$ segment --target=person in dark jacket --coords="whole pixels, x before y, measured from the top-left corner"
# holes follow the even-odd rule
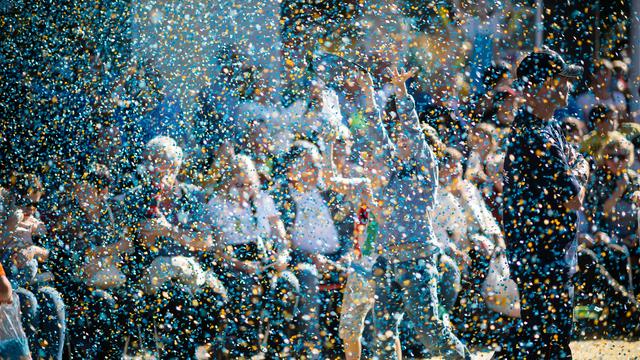
[[[512,342],[508,342],[494,357],[513,359],[571,359],[569,344],[571,339],[573,290],[572,277],[576,263],[577,239],[576,235],[577,211],[582,205],[588,173],[588,163],[568,144],[559,124],[554,119],[554,111],[566,106],[570,89],[570,81],[581,75],[582,67],[567,64],[558,53],[546,48],[527,55],[518,66],[516,83],[526,102],[516,116],[508,143],[505,164],[503,225],[512,278],[517,283],[521,301],[521,325]]]

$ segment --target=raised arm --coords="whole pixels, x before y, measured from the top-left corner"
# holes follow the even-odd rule
[[[383,125],[380,114],[380,110],[376,104],[372,77],[368,74],[361,73],[356,79],[359,86],[362,98],[362,104],[358,111],[357,116],[353,117],[349,125],[354,136],[354,143],[353,150],[360,154],[368,168],[386,168],[394,149],[394,147]]]
[[[415,103],[411,95],[407,92],[406,81],[414,76],[417,70],[415,68],[408,71],[398,71],[398,69],[388,69],[391,77],[391,83],[395,86],[395,91],[397,111],[397,123],[391,124],[395,132],[399,132],[398,137],[407,144],[396,144],[396,146],[401,145],[407,146],[411,151],[414,160],[418,161],[425,160],[430,163],[435,163],[436,160],[432,150],[426,141],[415,107]]]

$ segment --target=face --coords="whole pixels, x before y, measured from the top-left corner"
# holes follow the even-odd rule
[[[310,188],[317,186],[320,180],[322,175],[321,160],[319,155],[309,152],[305,152],[304,154],[293,161],[289,168],[288,175],[289,180],[301,183]]]
[[[257,191],[259,184],[249,175],[248,171],[255,171],[255,169],[249,167],[243,166],[239,166],[233,171],[233,175],[231,183],[231,191],[232,197],[237,197],[237,201],[245,201],[250,198],[251,195]]]
[[[397,154],[401,161],[407,161],[411,159],[413,154],[412,153],[411,142],[409,138],[404,133],[398,132],[392,132],[391,137],[392,141],[396,144]]]
[[[565,77],[557,77],[552,79],[551,80],[554,88],[551,92],[551,102],[555,104],[560,108],[568,106],[568,100],[571,89],[571,83],[569,79]]]
[[[628,151],[624,149],[617,149],[608,149],[603,156],[605,165],[611,172],[615,173],[619,173],[625,170],[629,167],[630,155]]]
[[[254,152],[258,154],[264,154],[269,153],[272,149],[272,144],[269,137],[268,132],[267,126],[262,122],[256,121],[251,125],[250,139]]]
[[[148,174],[150,179],[153,184],[164,184],[168,181],[175,178],[178,169],[177,166],[170,161],[160,156],[156,155],[157,156],[151,155],[147,167]]]
[[[498,110],[497,117],[500,123],[504,125],[508,125],[512,123],[515,117],[516,109],[517,111],[516,102],[517,100],[515,96],[508,96],[504,101]]]

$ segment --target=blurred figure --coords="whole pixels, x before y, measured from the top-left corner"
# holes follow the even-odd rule
[[[605,105],[596,105],[591,110],[589,117],[589,123],[593,129],[590,133],[585,136],[580,146],[580,150],[583,154],[588,155],[597,162],[600,160],[598,157],[602,148],[609,140],[609,134],[617,128],[617,114],[615,110],[609,106]]]
[[[218,271],[229,295],[225,348],[231,358],[249,358],[260,352],[260,330],[264,330],[266,325],[270,325],[272,334],[265,334],[272,342],[270,349],[276,357],[285,356],[283,347],[290,343],[286,330],[293,316],[299,284],[293,274],[287,271],[287,265],[289,258],[289,245],[284,228],[271,196],[261,188],[258,172],[250,158],[243,155],[237,155],[232,160],[228,174],[229,185],[221,192],[214,193],[208,203],[210,221],[214,235],[221,247],[223,263]]]
[[[522,326],[494,357],[499,358],[524,358],[528,359],[551,358],[571,359],[571,352],[569,345],[572,331],[573,301],[572,275],[575,271],[577,240],[577,212],[582,204],[588,172],[588,164],[567,142],[559,126],[553,119],[555,110],[567,106],[570,82],[580,76],[582,68],[565,62],[559,54],[546,48],[540,51],[530,53],[518,64],[516,85],[522,92],[525,104],[520,110],[513,124],[505,157],[504,202],[503,222],[511,275],[518,286],[521,303]]]
[[[563,126],[566,134],[567,140],[570,144],[578,148],[583,141],[586,129],[586,126],[584,122],[576,117],[568,116],[563,121]]]
[[[149,334],[155,324],[159,328],[162,356],[192,357],[198,344],[213,341],[219,334],[219,309],[224,301],[224,288],[211,271],[204,271],[196,256],[204,256],[208,259],[215,258],[210,226],[208,226],[203,191],[199,187],[181,182],[177,177],[183,161],[183,151],[172,138],[161,136],[152,139],[145,145],[140,172],[139,185],[129,190],[117,198],[118,206],[117,223],[132,240],[131,248],[124,257],[122,270],[127,278],[127,308],[132,324],[139,326]],[[142,342],[153,338],[143,337]],[[172,294],[168,298],[162,294]]]
[[[414,101],[407,91],[406,82],[415,73],[388,69],[396,97],[397,117],[387,119],[389,124],[383,124],[378,114],[373,89],[373,81],[369,74],[362,74],[358,80],[364,99],[363,113],[367,120],[366,126],[354,133],[357,149],[363,156],[367,168],[380,179],[382,185],[375,194],[384,204],[375,215],[379,223],[379,234],[380,244],[386,251],[376,262],[373,269],[377,301],[374,307],[375,315],[375,355],[383,358],[396,359],[395,344],[398,334],[398,326],[405,312],[414,324],[418,338],[429,351],[441,351],[445,356],[453,358],[470,358],[467,348],[453,333],[437,312],[439,302],[437,284],[439,277],[437,266],[437,254],[440,248],[432,228],[430,210],[434,207],[437,184],[437,166],[435,156],[426,142],[415,110]]]
[[[62,358],[66,331],[66,320],[64,303],[59,293],[49,282],[52,278],[51,273],[47,271],[44,265],[50,254],[50,249],[45,248],[47,231],[43,222],[39,219],[38,206],[43,195],[43,188],[39,175],[16,173],[12,175],[10,190],[5,195],[2,217],[4,221],[0,243],[3,263],[11,264],[8,277],[14,285],[20,301],[23,325],[34,357],[51,358],[59,360]]]
[[[318,355],[334,358],[342,356],[341,342],[337,332],[339,319],[337,315],[342,301],[341,290],[345,283],[350,250],[353,245],[354,220],[361,204],[370,202],[371,191],[369,182],[362,178],[352,178],[346,179],[333,176],[332,165],[327,165],[331,159],[324,159],[315,145],[306,141],[296,141],[283,162],[286,166],[286,180],[278,190],[276,198],[286,228],[291,236],[292,250],[292,263],[295,267],[302,294],[299,311],[298,332],[303,335],[295,346],[296,355],[315,359]]]
[[[464,178],[472,182],[482,188],[485,183],[489,181],[489,173],[486,168],[489,157],[493,156],[497,147],[497,143],[495,138],[496,134],[496,129],[493,125],[486,123],[481,123],[472,129],[469,136],[468,145],[470,151],[466,170],[464,173]]]
[[[578,109],[581,113],[584,120],[588,120],[593,107],[597,105],[605,105],[622,114],[627,113],[627,103],[624,95],[617,91],[611,91],[613,71],[613,64],[608,59],[602,59],[595,64],[595,70],[592,76],[588,91],[576,99]]]
[[[591,233],[602,232],[611,236],[614,242],[626,246],[631,249],[636,249],[638,245],[637,235],[638,231],[638,209],[640,205],[640,182],[636,173],[629,168],[634,158],[634,146],[620,134],[613,131],[609,140],[601,150],[599,162],[591,180],[585,208],[587,213]],[[627,279],[621,282],[630,286],[631,279]]]
[[[9,360],[24,360],[31,359],[28,342],[24,337],[19,311],[16,303],[18,298],[14,294],[10,281],[6,276],[4,269],[0,263],[0,305],[14,305],[13,310],[16,311],[12,314],[8,314],[7,311],[11,311],[12,307],[7,307],[3,309],[3,321],[6,321],[10,324],[7,324],[15,333],[16,338],[3,338],[0,342],[0,357]],[[6,316],[16,315],[14,320]],[[12,334],[3,334],[5,337]]]
[[[51,252],[52,271],[55,277],[56,284],[68,306],[67,313],[69,333],[68,340],[71,358],[121,357],[124,343],[124,338],[121,327],[117,325],[121,319],[117,309],[123,305],[121,295],[125,281],[124,275],[119,269],[121,263],[120,254],[129,248],[130,242],[116,225],[110,201],[110,189],[113,183],[109,170],[103,164],[92,164],[76,183],[72,192],[65,202],[59,203],[65,211],[52,230],[52,235],[57,241]]]
[[[505,246],[499,225],[484,202],[481,192],[476,186],[462,177],[462,154],[455,149],[447,148],[439,166],[439,181],[442,189],[438,193],[438,207],[434,212],[434,227],[437,237],[444,246],[446,253],[454,259],[461,274],[461,288],[454,298],[447,300],[455,303],[450,312],[454,324],[468,343],[483,346],[498,342],[510,331],[514,330],[515,321],[510,320],[508,316],[516,317],[519,307],[515,283],[508,279],[508,266],[504,273],[493,274],[495,265],[501,259],[506,260],[504,253]],[[511,308],[506,317],[499,313],[494,304],[500,304],[505,308]],[[489,324],[494,325],[491,332],[483,334],[480,329]],[[488,282],[490,275],[500,279],[501,283]]]

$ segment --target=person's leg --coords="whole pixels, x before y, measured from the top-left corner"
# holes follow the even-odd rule
[[[87,315],[90,319],[92,332],[90,335],[94,343],[96,351],[96,358],[118,359],[122,358],[123,342],[124,337],[121,326],[118,322],[120,317],[116,298],[111,294],[103,290],[94,290],[90,295],[88,302],[89,308]]]
[[[188,359],[194,357],[197,344],[195,342],[198,326],[196,309],[193,305],[196,299],[191,289],[187,286],[175,283],[165,283],[159,290],[155,296],[149,298],[152,302],[149,304],[152,311],[151,318],[147,318],[151,323],[151,327],[157,334],[157,339],[162,345],[159,350],[159,357],[163,359]],[[145,336],[155,336],[153,332]]]
[[[340,359],[344,358],[344,354],[342,340],[339,335],[340,310],[342,305],[342,291],[340,288],[333,287],[329,288],[321,288],[320,293],[320,316],[322,347],[322,357],[328,359]],[[343,278],[337,281],[346,281]],[[331,283],[334,286],[340,284]]]
[[[396,265],[395,281],[402,286],[404,310],[414,324],[418,338],[428,351],[440,350],[445,358],[458,359],[470,358],[470,355],[466,347],[454,334],[449,324],[445,322],[439,314],[438,287],[438,273],[435,259],[421,258]]]
[[[66,320],[65,307],[62,299],[58,291],[48,286],[44,286],[37,289],[35,293],[37,299],[40,306],[39,316],[40,320],[38,337],[46,358],[62,359],[66,330]]]
[[[39,304],[34,294],[30,291],[24,288],[18,288],[14,290],[18,296],[20,303],[21,317],[23,328],[30,346],[34,358],[38,358],[40,356],[39,349],[37,342],[38,341],[37,337],[39,324]]]
[[[552,325],[546,328],[546,343],[549,344],[546,359],[571,359],[572,355],[570,347],[570,342],[572,337],[573,319],[573,304],[574,292],[573,285],[570,279],[562,279],[560,277],[549,282],[548,293],[549,303],[547,307],[551,314]]]
[[[207,275],[207,284],[197,291],[196,297],[198,304],[198,318],[202,324],[198,333],[200,343],[205,344],[210,344],[212,350],[217,350],[221,349],[224,343],[224,331],[225,319],[222,317],[227,315],[220,310],[227,309],[228,300],[228,296],[226,288],[218,278],[211,271]],[[217,358],[216,355],[211,358]]]
[[[558,277],[540,276],[533,275],[525,278],[519,278],[517,282],[521,299],[521,326],[519,330],[519,341],[508,357],[496,357],[510,359],[514,358],[521,359],[543,359],[549,356],[554,359],[571,359],[571,352],[569,345],[571,338],[573,303],[573,296],[571,287],[568,282],[561,281]],[[544,275],[554,272],[553,270],[544,271]]]
[[[67,332],[65,338],[65,346],[68,353],[69,359],[77,359],[96,358],[97,348],[97,338],[93,336],[94,332],[93,328],[91,324],[94,317],[87,313],[93,309],[86,286],[80,286],[76,283],[71,283],[61,282],[57,288],[63,297],[63,301],[67,304],[66,311]]]
[[[373,269],[373,278],[375,289],[375,295],[376,301],[373,308],[374,312],[374,354],[379,360],[386,359],[390,359],[394,360],[398,359],[396,346],[398,338],[398,325],[402,319],[402,296],[400,286],[395,282],[391,266],[385,258],[379,258]]]
[[[362,349],[361,337],[364,329],[364,324],[366,316],[373,306],[375,291],[366,277],[353,271],[349,276],[345,287],[339,327],[339,335],[343,341],[346,360],[360,360]]]
[[[292,272],[288,271],[273,275],[269,282],[269,290],[266,296],[264,312],[265,316],[265,322],[267,329],[267,350],[268,358],[286,358],[291,351],[291,340],[288,335],[288,329],[293,326],[293,321],[300,293],[300,285],[298,280]]]
[[[312,264],[297,264],[296,275],[300,285],[300,295],[297,312],[296,321],[296,334],[297,340],[294,341],[294,354],[296,358],[304,358],[309,359],[317,357],[321,350],[319,329],[318,278],[318,272]]]
[[[232,358],[246,357],[250,357],[256,354],[260,351],[259,337],[260,321],[259,313],[261,298],[263,292],[259,281],[255,275],[250,275],[239,271],[229,270],[227,274],[225,285],[229,292],[228,312],[226,316],[227,320],[225,331],[226,342],[225,347]]]

